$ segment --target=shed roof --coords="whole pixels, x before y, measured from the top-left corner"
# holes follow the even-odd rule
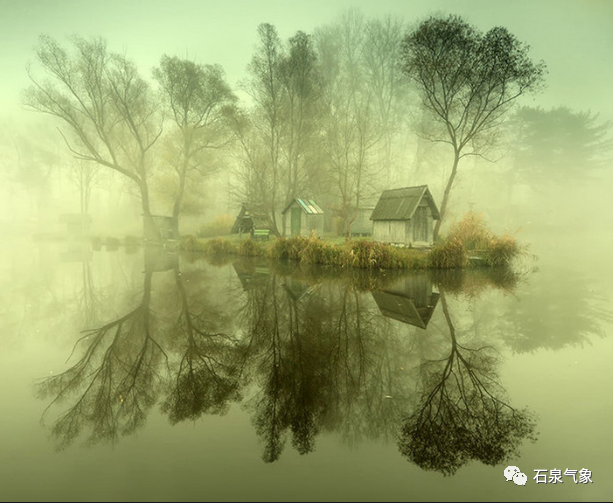
[[[257,229],[272,229],[272,223],[268,215],[252,211],[247,205],[243,204],[231,230],[231,234],[238,233],[241,226],[247,224]]]
[[[382,314],[387,317],[424,329],[426,328],[430,320],[438,302],[439,294],[433,293],[431,296],[430,304],[425,306],[416,306],[414,300],[406,296],[391,292],[372,292],[372,295],[376,302]]]
[[[426,184],[421,186],[408,187],[383,191],[377,204],[370,217],[371,220],[406,220],[411,219],[415,211],[424,197],[429,204],[434,219],[439,219],[439,211],[429,190]]]
[[[311,199],[297,198],[293,198],[295,199],[291,200],[282,212],[283,213],[287,212],[288,209],[296,202],[297,202],[299,206],[305,213],[310,214],[324,214],[323,210]]]

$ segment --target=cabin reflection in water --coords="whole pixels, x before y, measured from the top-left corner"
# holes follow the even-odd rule
[[[433,291],[432,283],[427,273],[413,273],[396,281],[382,291],[371,293],[378,306],[382,315],[420,328],[426,329],[438,302],[439,294]]]
[[[319,288],[320,284],[310,285],[308,282],[294,278],[291,276],[285,276],[283,287],[288,294],[291,299],[295,301],[302,301],[306,299],[311,295]]]
[[[232,263],[232,265],[240,281],[242,286],[245,291],[256,287],[260,285],[266,284],[270,276],[270,272],[269,268],[265,262],[258,263],[251,261],[238,260]]]

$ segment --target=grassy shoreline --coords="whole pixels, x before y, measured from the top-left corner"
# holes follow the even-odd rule
[[[292,260],[304,264],[312,264],[369,269],[406,269],[411,270],[434,269],[452,269],[484,266],[489,267],[510,266],[513,261],[525,252],[525,248],[520,246],[515,238],[507,234],[500,236],[493,234],[486,226],[481,215],[473,212],[468,212],[461,221],[452,226],[446,238],[441,240],[428,250],[404,248],[364,239],[357,239],[339,243],[334,243],[315,236],[308,237],[274,238],[269,241],[255,241],[250,238],[244,239],[237,243],[223,238],[201,239],[191,236],[184,236],[179,244],[180,249],[195,252],[202,252],[212,257],[231,255],[254,257],[265,257],[278,260]]]

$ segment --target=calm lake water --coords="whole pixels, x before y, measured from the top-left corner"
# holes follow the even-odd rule
[[[539,257],[515,275],[503,270],[407,274],[333,270],[248,260],[210,262],[200,257],[138,249],[96,250],[78,243],[34,244],[29,240],[3,243],[0,378],[2,393],[0,483],[2,500],[355,500],[610,501],[613,497],[612,302],[609,240],[596,246],[543,236],[533,250]],[[528,477],[524,486],[505,480],[504,468],[515,465]],[[563,483],[535,483],[536,469],[548,477],[558,468]],[[566,470],[591,471],[591,483],[575,483]]]

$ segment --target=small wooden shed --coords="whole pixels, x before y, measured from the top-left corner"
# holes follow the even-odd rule
[[[288,204],[282,212],[284,231],[284,236],[310,236],[314,230],[317,235],[322,236],[324,232],[324,211],[311,199],[295,198]]]
[[[245,204],[243,204],[235,221],[231,230],[231,234],[250,234],[253,236],[255,230],[266,230],[271,231],[273,227],[271,220],[268,216],[260,212],[255,211]]]
[[[370,218],[373,222],[373,240],[403,246],[429,246],[433,244],[433,221],[440,218],[439,212],[427,185],[387,190],[383,192]]]

